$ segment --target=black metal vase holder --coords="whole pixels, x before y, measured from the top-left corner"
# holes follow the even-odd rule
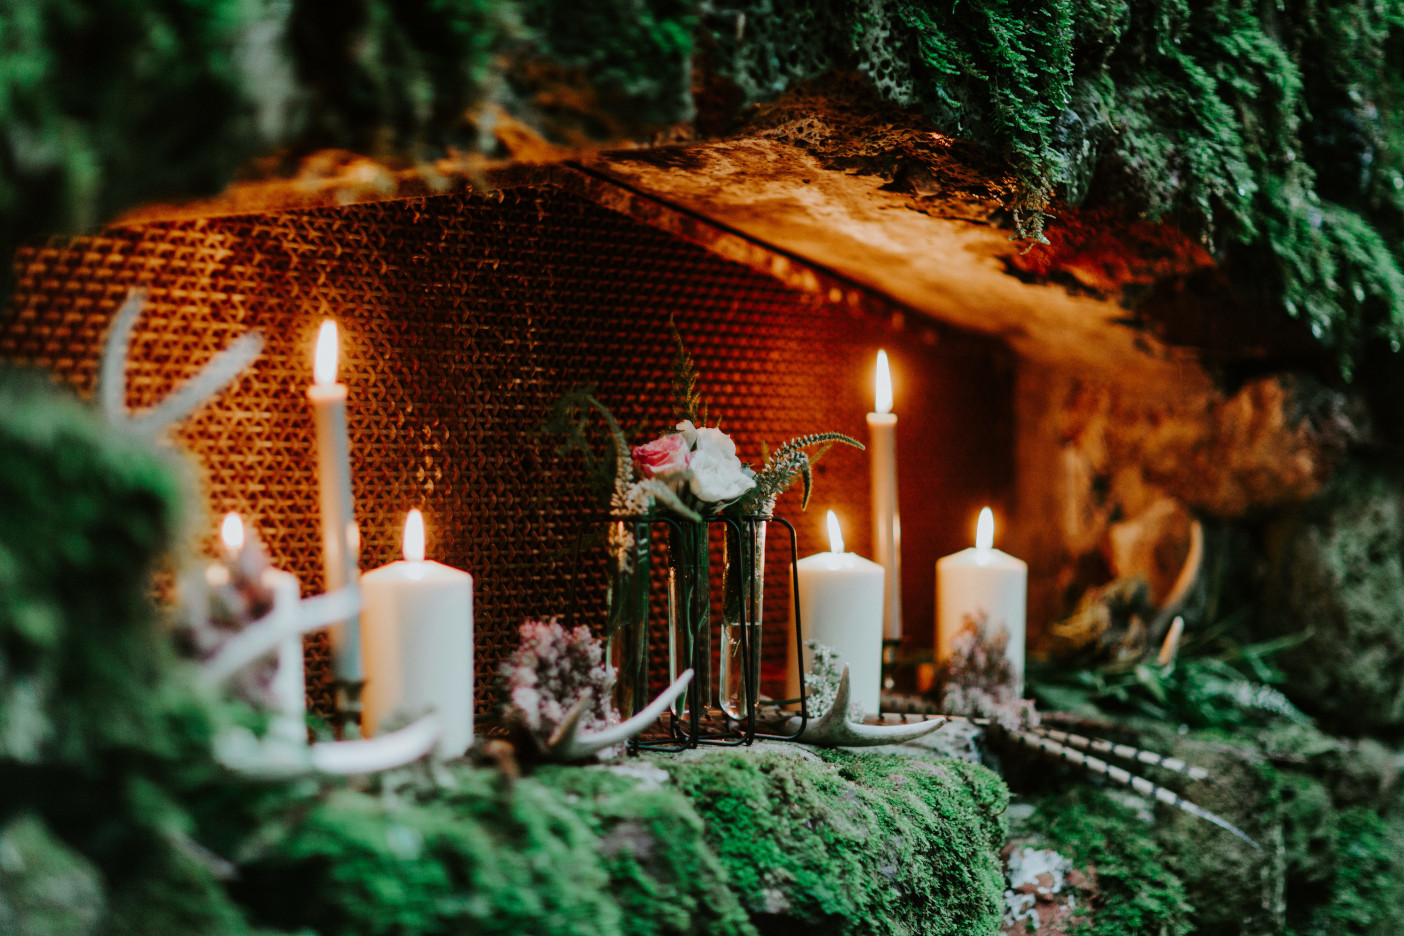
[[[700,639],[696,601],[683,601],[671,607],[669,626],[694,634],[691,665],[695,675],[685,694],[687,711],[680,715],[676,705],[670,706],[660,722],[666,733],[640,741],[637,737],[628,743],[628,752],[649,751],[674,752],[703,745],[748,746],[758,739],[793,740],[804,732],[808,717],[803,658],[803,630],[798,593],[798,547],[796,530],[788,520],[768,515],[749,515],[737,518],[715,515],[699,522],[709,526],[722,525],[739,545],[757,524],[779,523],[787,529],[790,543],[790,583],[793,590],[794,648],[799,679],[799,721],[796,730],[785,734],[758,731],[759,654],[753,652],[749,641],[760,638],[763,589],[750,588],[749,600],[740,602],[739,639],[745,707],[739,718],[709,708],[704,719],[703,700],[710,697],[711,639]],[[637,562],[642,562],[644,582],[649,583],[650,542],[653,527],[664,526],[682,542],[685,522],[659,514],[603,515],[589,519],[586,524],[633,523]],[[577,607],[577,586],[581,573],[583,535],[576,539],[567,626],[574,627]],[[651,629],[646,618],[638,622],[644,632],[636,638],[644,642],[642,667],[645,687],[649,670],[648,640]],[[634,693],[633,710],[620,713],[626,719],[647,705],[647,690]],[[711,557],[703,555],[699,567],[707,568]],[[707,601],[711,601],[709,573]],[[763,553],[754,561],[766,562]]]

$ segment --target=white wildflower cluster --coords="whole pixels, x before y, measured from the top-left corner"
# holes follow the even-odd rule
[[[811,664],[805,677],[806,708],[810,718],[817,718],[829,710],[836,697],[842,673],[841,657],[836,650],[815,640],[807,640],[804,645],[812,651]],[[864,714],[858,701],[851,701],[847,715],[849,721],[862,721]]]
[[[527,620],[521,626],[519,648],[502,664],[501,673],[508,698],[509,717],[538,737],[548,739],[563,722],[566,715],[588,688],[593,699],[580,725],[584,731],[599,730],[620,719],[610,703],[616,673],[604,658],[603,644],[583,625],[567,631],[555,618],[547,621]]]

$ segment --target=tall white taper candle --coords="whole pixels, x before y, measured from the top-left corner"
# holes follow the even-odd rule
[[[315,419],[325,582],[325,591],[330,592],[358,581],[359,536],[355,525],[346,416],[347,387],[336,381],[337,363],[337,330],[334,321],[323,321],[318,337],[314,361],[315,383],[307,389]],[[334,675],[339,682],[358,683],[364,679],[359,620],[353,617],[330,628]]]
[[[867,414],[871,479],[871,497],[874,557],[886,571],[883,606],[883,636],[886,641],[898,641],[902,638],[900,557],[901,549],[900,522],[898,506],[895,443],[895,429],[897,418],[892,412],[892,386],[886,351],[879,351],[877,358],[875,411]]]

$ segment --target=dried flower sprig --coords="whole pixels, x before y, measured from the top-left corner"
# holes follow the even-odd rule
[[[834,443],[842,443],[864,451],[864,444],[844,434],[835,432],[825,432],[799,436],[783,444],[767,457],[761,470],[756,475],[754,488],[733,507],[735,511],[741,513],[768,513],[773,507],[775,500],[798,479],[803,480],[803,495],[801,509],[805,509],[810,499],[813,487],[812,468]],[[823,446],[812,458],[804,449]]]

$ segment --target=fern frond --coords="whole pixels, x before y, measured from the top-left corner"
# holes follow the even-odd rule
[[[633,462],[627,440],[621,427],[610,410],[592,396],[586,396],[587,402],[597,410],[605,420],[609,430],[615,456],[613,495],[612,500],[618,502],[614,506],[619,507],[633,481]]]
[[[705,413],[698,388],[699,378],[694,360],[688,352],[674,319],[670,316],[670,329],[675,347],[673,362],[672,385],[673,415],[676,420],[690,420],[696,425],[702,425],[705,418]]]

